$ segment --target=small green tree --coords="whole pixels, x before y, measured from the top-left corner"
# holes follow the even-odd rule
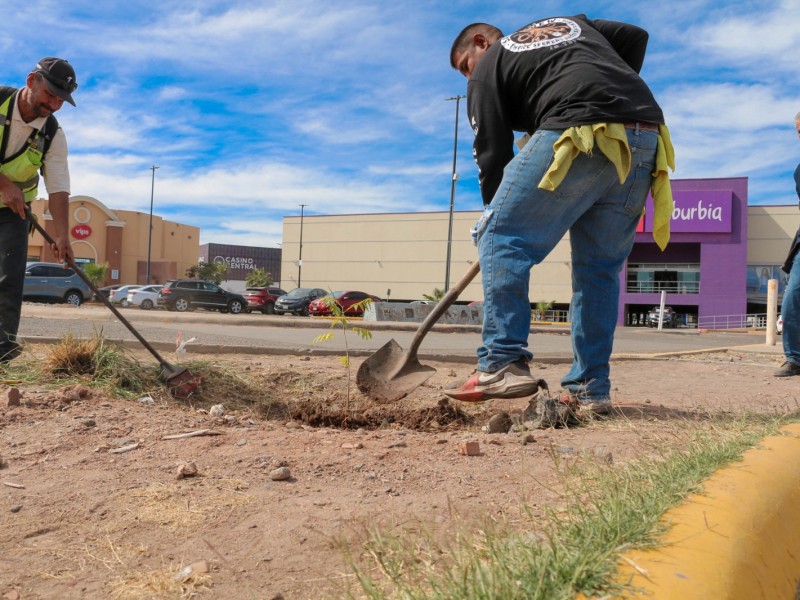
[[[84,273],[95,286],[101,287],[104,281],[110,267],[108,263],[99,264],[95,263],[88,263],[83,265],[82,269]]]
[[[443,289],[438,288],[434,288],[433,293],[431,294],[423,294],[423,298],[427,300],[438,302],[444,297],[445,293]]]
[[[270,274],[263,269],[257,268],[253,268],[250,272],[245,281],[246,287],[266,287],[271,286],[274,282]]]
[[[186,276],[190,278],[214,282],[218,285],[226,278],[228,268],[226,263],[209,263],[202,261],[186,270]]]
[[[351,325],[342,308],[336,301],[332,294],[323,297],[322,301],[330,308],[333,319],[331,325],[331,329],[335,329],[338,325],[342,329],[345,348],[345,355],[339,358],[347,370],[347,391],[346,410],[349,411],[350,401],[351,377],[351,368],[347,335],[348,330],[358,335],[363,339],[372,339],[372,332],[364,328]],[[356,312],[360,312],[365,311],[372,302],[372,298],[367,298],[352,306]],[[332,340],[335,335],[332,331],[320,335],[315,338],[312,343],[315,344]]]

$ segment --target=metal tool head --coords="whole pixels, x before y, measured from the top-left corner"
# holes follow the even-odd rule
[[[357,386],[362,393],[377,401],[390,402],[403,398],[431,377],[436,372],[433,368],[419,363],[414,353],[413,357],[401,347],[393,338],[362,363],[358,370],[356,380]]]
[[[188,369],[177,367],[166,362],[162,367],[161,379],[172,395],[177,398],[188,398],[191,394],[197,390],[201,383],[206,380],[204,376],[191,373]]]

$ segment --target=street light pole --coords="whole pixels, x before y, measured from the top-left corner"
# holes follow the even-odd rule
[[[459,108],[460,100],[466,96],[459,95],[445,99],[448,101],[456,100],[454,143],[452,171],[451,188],[449,213],[447,249],[446,268],[444,290],[446,293],[449,289],[451,261],[452,238],[455,189],[457,178],[457,174],[456,170],[457,160],[458,126],[459,118]]]
[[[155,172],[159,167],[153,164],[150,169],[152,172],[150,205],[149,222],[148,249],[146,272],[146,278],[145,285],[150,285],[151,259],[152,229],[153,210],[154,190],[154,184]]]
[[[297,286],[301,288],[301,280],[302,260],[303,238],[303,221],[304,207],[308,205],[305,204],[300,204],[301,210],[300,233],[299,249],[298,266],[298,282]]]

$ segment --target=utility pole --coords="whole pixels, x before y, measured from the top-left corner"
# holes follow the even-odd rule
[[[301,288],[301,280],[302,260],[303,238],[303,221],[304,207],[308,205],[305,204],[300,204],[301,209],[300,232],[299,250],[298,267],[298,282],[297,286]]]
[[[454,141],[451,187],[448,228],[446,267],[444,290],[446,293],[449,289],[451,262],[452,241],[453,219],[454,207],[455,189],[458,176],[456,171],[457,159],[458,127],[459,119],[459,110],[460,100],[466,96],[458,95],[445,100],[450,101],[456,100]]]
[[[149,222],[148,249],[146,272],[146,278],[145,285],[150,285],[151,261],[152,230],[153,209],[154,193],[154,184],[155,172],[159,167],[153,164],[150,169],[152,172],[150,205]]]

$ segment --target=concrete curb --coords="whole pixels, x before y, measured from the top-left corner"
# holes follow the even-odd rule
[[[689,497],[683,504],[667,512],[662,520],[672,524],[659,548],[623,554],[620,570],[622,579],[637,588],[637,593],[625,597],[674,600],[714,599],[741,600],[796,598],[800,576],[800,489],[797,476],[797,466],[800,462],[800,424],[792,424],[781,429],[782,435],[766,437],[757,447],[745,452],[741,461],[718,471],[703,485],[703,492]]]

